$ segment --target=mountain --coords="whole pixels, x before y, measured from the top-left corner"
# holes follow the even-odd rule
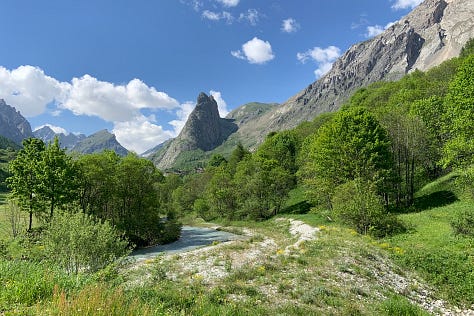
[[[293,128],[303,121],[310,120],[321,113],[338,110],[353,92],[376,81],[400,79],[404,75],[417,69],[424,71],[438,65],[448,59],[458,56],[461,49],[469,39],[474,37],[474,0],[426,0],[405,17],[391,26],[381,34],[369,40],[353,45],[334,63],[332,69],[325,75],[311,84],[281,105],[276,107],[265,113],[240,125],[239,129],[234,138],[240,138],[244,143],[246,139],[253,139],[253,144],[259,144],[269,132]]]
[[[21,144],[22,140],[29,137],[34,137],[29,122],[23,117],[19,111],[9,105],[2,99],[0,99],[0,135],[13,141],[18,144]]]
[[[62,148],[67,148],[71,149],[80,141],[84,140],[87,137],[83,134],[76,135],[71,133],[67,135],[63,133],[57,133],[52,130],[49,126],[45,126],[33,132],[34,137],[38,138],[42,140],[46,143],[52,142],[57,135],[60,144]]]
[[[160,169],[168,169],[174,164],[182,153],[196,151],[204,152],[212,150],[223,143],[229,136],[236,131],[238,127],[232,120],[220,118],[217,103],[212,96],[209,96],[204,93],[200,93],[197,99],[197,104],[195,108],[189,116],[187,121],[184,127],[178,136],[167,144],[162,147],[159,151],[150,157]]]
[[[102,130],[95,133],[78,142],[71,150],[77,152],[85,154],[101,152],[105,150],[111,150],[115,151],[118,155],[123,156],[127,156],[128,152],[116,139],[115,135],[110,133],[106,130]]]

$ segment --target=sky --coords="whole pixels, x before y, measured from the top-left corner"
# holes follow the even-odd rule
[[[30,122],[34,130],[48,124],[55,132],[92,134],[104,128],[115,134],[119,142],[128,149],[140,153],[178,135],[195,105],[197,96],[201,92],[213,95],[218,104],[222,118],[230,111],[248,102],[272,102],[282,103],[329,71],[333,62],[352,45],[377,35],[411,11],[422,0],[147,0],[1,0],[0,7],[2,26],[0,30],[0,97],[21,112]]]

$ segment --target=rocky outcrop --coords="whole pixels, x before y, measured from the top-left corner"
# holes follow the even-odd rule
[[[200,93],[197,99],[197,104],[179,135],[168,144],[162,148],[159,154],[152,158],[156,165],[161,169],[167,169],[171,167],[176,160],[182,153],[196,150],[209,151],[215,148],[228,138],[228,136],[237,130],[237,125],[232,122],[232,120],[220,118],[218,110],[218,105],[212,96],[208,96],[204,93]]]
[[[38,138],[42,140],[46,143],[52,142],[56,136],[58,137],[59,143],[62,148],[67,148],[71,149],[79,142],[86,138],[86,136],[82,134],[76,135],[71,133],[66,135],[63,133],[56,133],[48,126],[43,126],[42,128],[38,129],[33,132],[34,137]]]
[[[458,55],[461,49],[470,38],[474,37],[474,0],[426,0],[405,17],[374,38],[354,45],[339,58],[328,73],[291,98],[280,106],[275,108],[254,120],[249,121],[238,128],[238,134],[249,136],[262,141],[269,132],[293,128],[303,121],[310,120],[321,113],[337,110],[355,90],[381,80],[396,80],[408,73],[417,69],[424,71]],[[261,127],[256,130],[255,126]]]
[[[13,107],[9,106],[3,99],[0,99],[0,135],[13,141],[18,144],[21,144],[22,140],[29,137],[34,137],[29,122],[22,116],[20,112]]]
[[[116,139],[115,135],[110,133],[106,130],[102,130],[92,135],[91,135],[77,143],[71,150],[77,152],[85,154],[95,153],[99,153],[105,150],[110,150],[115,151],[118,155],[123,156],[127,156],[128,152]]]

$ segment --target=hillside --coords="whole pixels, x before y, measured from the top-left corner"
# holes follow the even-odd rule
[[[378,36],[350,47],[334,64],[330,71],[281,105],[276,104],[266,105],[256,103],[243,105],[230,113],[227,118],[237,125],[237,130],[220,141],[222,145],[201,148],[185,145],[195,137],[205,137],[191,129],[185,128],[185,132],[176,139],[161,148],[151,159],[162,169],[189,169],[203,165],[202,161],[209,158],[213,153],[227,155],[239,142],[254,150],[270,132],[292,129],[302,122],[311,120],[320,114],[337,111],[357,89],[379,81],[395,81],[416,70],[426,71],[459,54],[461,49],[474,34],[474,2],[467,0],[426,0],[405,17],[395,23]],[[206,134],[216,129],[209,125]],[[217,132],[216,137],[223,136]]]
[[[74,145],[70,150],[76,152],[85,154],[101,152],[105,150],[110,150],[114,151],[121,156],[126,156],[128,152],[116,139],[114,135],[110,133],[106,130],[102,130],[91,135],[81,140]]]
[[[34,137],[29,122],[23,117],[19,111],[5,103],[4,99],[0,99],[0,135],[13,141],[17,144],[21,144],[22,140],[29,137]]]
[[[332,69],[325,75],[292,97],[286,102],[258,118],[240,126],[238,133],[244,138],[251,137],[260,143],[269,132],[288,129],[297,126],[300,122],[310,120],[320,113],[336,111],[354,91],[371,83],[382,80],[396,80],[416,69],[425,71],[457,55],[469,39],[474,37],[474,2],[467,0],[426,0],[405,17],[374,38],[354,45],[345,52],[333,65]]]
[[[56,136],[57,137],[62,148],[67,148],[71,149],[79,142],[87,137],[83,134],[76,135],[71,133],[67,134],[54,132],[49,126],[45,126],[40,129],[35,130],[33,133],[35,137],[40,139],[47,143],[52,142]]]

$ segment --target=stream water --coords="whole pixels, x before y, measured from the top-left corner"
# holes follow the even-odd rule
[[[242,236],[223,231],[219,231],[214,229],[188,226],[183,226],[181,233],[181,237],[176,241],[172,243],[144,248],[133,251],[130,256],[138,260],[151,259],[162,253],[179,253],[189,251],[201,247],[210,245],[216,242],[223,242],[233,240],[241,239]]]

